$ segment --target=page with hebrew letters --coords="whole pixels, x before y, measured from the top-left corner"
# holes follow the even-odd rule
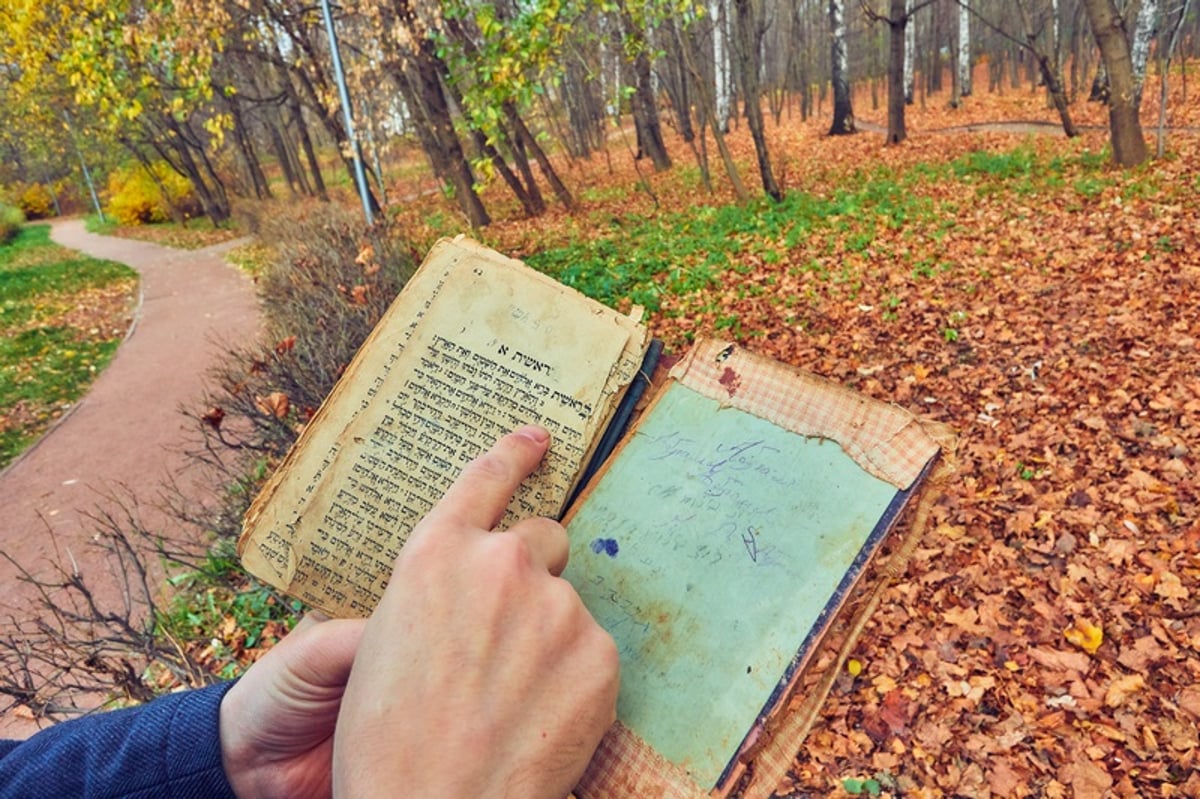
[[[501,526],[528,515],[557,515],[622,392],[635,375],[646,345],[646,330],[633,319],[605,307],[516,262],[469,241],[440,242],[380,325],[392,328],[372,336],[282,468],[283,473],[248,512],[240,549],[248,571],[334,616],[368,615],[383,591],[394,560],[413,526],[434,504],[468,461],[506,432],[525,423],[543,424],[553,435],[553,445],[543,465],[516,495]]]

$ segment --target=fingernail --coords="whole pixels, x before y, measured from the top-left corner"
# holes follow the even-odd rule
[[[549,432],[540,426],[529,425],[516,430],[516,434],[524,437],[539,445],[545,445],[549,440]]]

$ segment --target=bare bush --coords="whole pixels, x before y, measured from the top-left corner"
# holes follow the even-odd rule
[[[282,454],[295,438],[298,427],[309,420],[376,323],[413,272],[415,262],[407,246],[380,226],[367,230],[356,216],[333,205],[323,205],[293,214],[275,214],[256,222],[262,240],[273,248],[276,255],[259,279],[265,320],[266,342],[234,351],[214,376],[217,389],[209,395],[200,414],[217,447],[244,449],[274,458]]]
[[[41,598],[31,617],[21,618],[10,612],[8,629],[0,638],[0,712],[22,705],[38,719],[52,720],[83,711],[99,697],[114,696],[137,702],[179,685],[195,686],[214,680],[213,668],[229,673],[230,658],[216,664],[204,645],[216,637],[206,624],[252,621],[261,628],[297,616],[298,606],[253,583],[238,567],[232,549],[242,516],[254,494],[330,390],[359,347],[413,271],[415,261],[408,248],[381,226],[366,230],[356,216],[329,204],[261,217],[250,225],[276,254],[259,280],[265,320],[264,340],[232,349],[211,376],[211,390],[186,414],[198,423],[199,439],[187,453],[194,471],[187,484],[207,486],[206,497],[185,486],[166,486],[163,499],[170,528],[190,534],[166,535],[141,523],[134,500],[115,503],[122,510],[94,515],[97,545],[104,548],[121,597],[115,607],[105,603],[68,555],[50,578],[35,577],[23,564],[15,564]],[[160,590],[156,560],[183,570],[190,596],[226,604],[209,613],[183,614],[195,620],[180,625],[177,602]],[[239,637],[239,647],[262,646],[260,631]],[[188,543],[203,539],[216,542],[209,548]]]
[[[19,569],[21,580],[34,586],[38,599],[33,616],[28,608],[8,610],[8,630],[0,639],[0,714],[22,705],[34,719],[50,721],[88,711],[103,698],[140,702],[152,698],[166,685],[200,686],[212,680],[179,642],[164,633],[162,597],[145,543],[153,541],[151,552],[163,557],[196,558],[204,553],[185,541],[164,539],[145,529],[134,506],[121,503],[119,511],[105,511],[89,517],[95,526],[95,545],[104,550],[109,576],[118,586],[117,599],[105,599],[113,591],[96,591],[96,584],[81,572],[70,552],[59,554],[59,562],[49,577],[35,576],[27,567],[2,554]]]

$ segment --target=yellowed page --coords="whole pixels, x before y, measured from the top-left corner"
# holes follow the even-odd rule
[[[509,259],[462,239],[439,244],[422,268],[416,285],[397,300],[398,314],[424,313],[418,324],[409,327],[389,310],[387,322],[406,331],[375,334],[306,434],[275,488],[248,513],[242,560],[253,573],[332,615],[366,615],[379,599],[397,553],[413,527],[451,483],[465,463],[506,432],[525,423],[539,423],[551,430],[555,441],[543,467],[520,490],[502,524],[527,515],[557,515],[620,394],[636,372],[645,340],[645,330],[631,320]],[[440,286],[432,297],[418,298],[432,286]]]

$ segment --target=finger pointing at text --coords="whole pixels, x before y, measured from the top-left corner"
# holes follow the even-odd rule
[[[474,460],[416,529],[398,559],[389,586],[369,622],[351,674],[335,736],[334,789],[339,796],[500,797],[562,797],[574,786],[615,714],[618,674],[617,652],[611,638],[596,624],[571,586],[557,576],[566,564],[567,542],[562,526],[549,519],[527,519],[505,532],[491,532],[520,483],[536,469],[549,447],[549,435],[539,427],[525,427],[499,440],[488,452]]]

